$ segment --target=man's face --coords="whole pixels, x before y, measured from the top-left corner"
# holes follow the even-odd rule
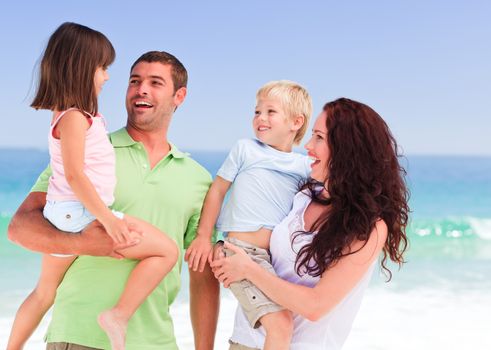
[[[170,119],[176,109],[184,100],[186,93],[186,88],[182,88],[174,93],[174,86],[171,74],[171,66],[156,62],[140,62],[135,66],[131,72],[126,97],[126,105],[128,116],[128,122],[131,126],[140,130],[149,131],[154,131],[163,126],[165,121]]]

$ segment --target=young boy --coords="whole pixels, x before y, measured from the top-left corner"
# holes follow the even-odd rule
[[[257,104],[253,121],[253,127],[256,139],[244,139],[238,141],[219,170],[217,175],[206,196],[196,237],[188,249],[185,258],[194,270],[203,269],[207,259],[211,257],[211,236],[216,223],[217,229],[223,232],[227,241],[242,248],[258,263],[264,268],[274,273],[268,250],[272,230],[290,211],[294,195],[298,192],[299,184],[308,177],[310,170],[310,162],[306,156],[292,152],[293,145],[299,143],[303,137],[308,126],[312,110],[311,98],[303,87],[291,81],[273,81],[263,86],[256,94]],[[262,325],[266,332],[265,349],[289,349],[293,326],[291,313],[273,302],[247,280],[238,282],[231,284],[230,288],[240,303],[252,327],[256,328]],[[231,189],[229,199],[220,212],[225,195]],[[225,255],[234,254],[229,250],[225,249]]]

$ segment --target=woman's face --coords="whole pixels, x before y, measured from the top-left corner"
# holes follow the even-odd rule
[[[311,178],[320,182],[325,183],[328,177],[328,164],[330,156],[330,152],[327,141],[327,133],[326,120],[327,116],[325,110],[316,119],[312,132],[312,136],[305,146],[305,147],[308,152],[308,156],[314,161],[311,165]]]

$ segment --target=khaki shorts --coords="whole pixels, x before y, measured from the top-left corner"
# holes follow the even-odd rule
[[[101,350],[103,349],[98,349],[81,345],[63,342],[53,342],[51,343],[47,343],[46,350]]]
[[[230,344],[229,350],[261,350],[257,348],[252,348],[238,343],[232,342],[234,341],[229,340],[229,344]]]
[[[263,316],[267,314],[284,310],[284,308],[271,300],[260,290],[248,280],[244,280],[230,284],[230,289],[240,304],[252,328],[258,328],[260,325],[259,319]],[[226,237],[225,240],[243,249],[252,260],[271,273],[276,275],[273,267],[271,264],[271,259],[267,250],[258,247],[246,242],[233,238]],[[224,249],[225,256],[230,256],[234,254],[230,249]]]

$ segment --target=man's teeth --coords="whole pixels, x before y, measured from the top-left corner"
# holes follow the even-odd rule
[[[269,130],[269,128],[267,127],[259,127],[258,130],[261,131]]]
[[[145,107],[151,107],[153,106],[149,103],[145,101],[139,101],[135,102],[135,105],[138,107],[144,106]]]

